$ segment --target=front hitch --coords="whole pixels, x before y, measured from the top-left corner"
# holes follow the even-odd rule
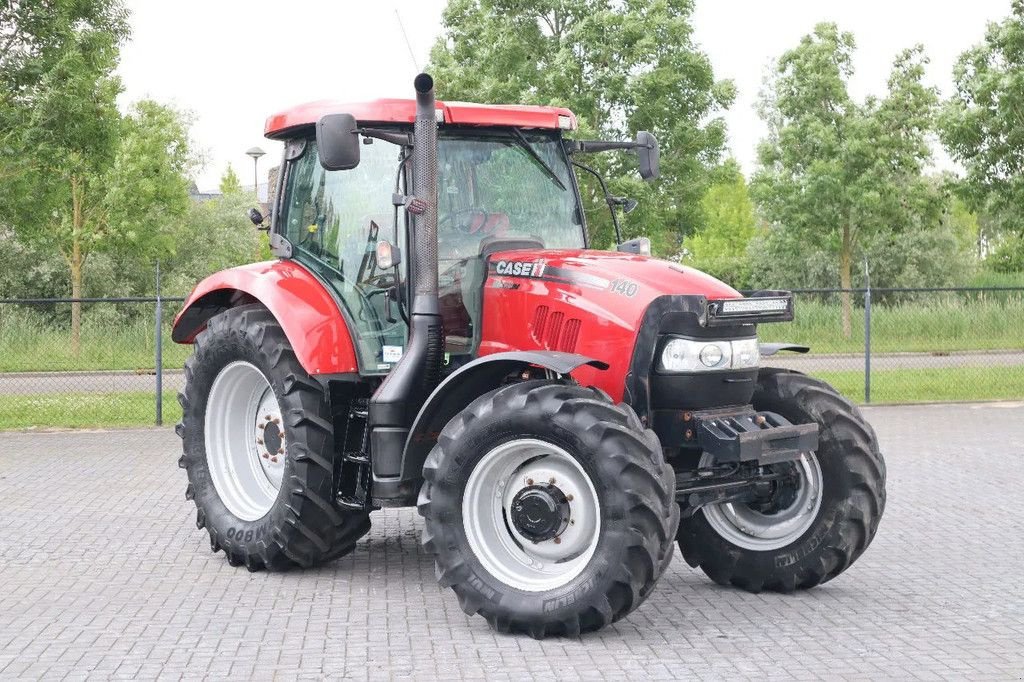
[[[690,412],[684,415],[684,419],[692,424],[686,431],[686,440],[712,456],[716,464],[737,463],[753,463],[765,465],[798,459],[801,453],[816,450],[818,442],[818,426],[814,424],[793,424],[779,414],[766,411],[758,412],[748,406]]]
[[[693,446],[697,446],[713,460],[711,466],[677,474],[675,497],[682,507],[684,516],[690,516],[705,505],[737,502],[746,503],[771,494],[777,486],[793,476],[792,466],[770,466],[798,460],[802,454],[816,450],[818,445],[818,424],[793,424],[780,415],[766,411],[759,412],[748,406],[688,412],[682,416],[686,424],[685,439]]]

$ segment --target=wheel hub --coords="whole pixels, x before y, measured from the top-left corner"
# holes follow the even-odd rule
[[[526,538],[536,543],[553,539],[562,533],[568,526],[571,512],[568,499],[561,489],[554,485],[546,484],[524,487],[513,499],[511,507],[511,520],[515,529]]]
[[[521,438],[498,445],[484,455],[471,471],[463,493],[462,519],[470,548],[487,572],[511,587],[527,591],[543,591],[564,585],[580,574],[595,552],[600,536],[601,508],[595,487],[584,467],[566,450],[552,443],[530,438]]]
[[[263,428],[263,440],[268,453],[277,453],[282,447],[283,441],[281,431],[278,425],[273,422],[268,422]]]

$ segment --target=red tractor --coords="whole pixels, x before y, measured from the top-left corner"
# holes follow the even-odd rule
[[[575,171],[583,155],[618,150],[636,154],[642,178],[657,177],[659,149],[653,135],[641,131],[634,142],[572,140],[575,118],[567,108],[436,103],[431,77],[415,78],[416,100],[382,100],[361,104],[313,103],[269,117],[265,133],[285,146],[269,232],[276,260],[220,271],[197,285],[174,322],[173,340],[195,346],[184,373],[181,467],[213,549],[251,570],[308,567],[345,555],[368,532],[372,510],[416,505],[424,518],[423,547],[433,556],[440,583],[453,589],[466,613],[483,615],[494,628],[540,637],[593,631],[626,615],[649,595],[679,545],[685,560],[725,586],[786,592],[818,585],[846,570],[871,542],[883,511],[885,470],[874,432],[854,406],[825,383],[793,371],[760,367],[760,358],[783,348],[758,344],[756,325],[793,319],[793,300],[786,291],[745,296],[699,271],[649,257],[649,241],[620,239],[616,251],[591,251]],[[616,210],[634,202],[606,194],[617,227]]]

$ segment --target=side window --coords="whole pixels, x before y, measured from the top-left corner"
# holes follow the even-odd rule
[[[400,155],[399,146],[379,140],[363,146],[359,166],[349,171],[327,171],[320,165],[314,140],[309,140],[301,157],[292,162],[287,179],[284,231],[293,248],[293,257],[320,274],[338,294],[346,308],[364,372],[386,372],[393,363],[397,347],[404,347],[407,330],[398,312],[395,293],[400,284],[393,269],[383,270],[377,267],[374,251],[378,240],[385,239],[405,249],[404,211],[399,211],[398,234],[394,232],[394,208],[391,201]]]

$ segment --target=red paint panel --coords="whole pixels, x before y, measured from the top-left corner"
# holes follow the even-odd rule
[[[275,317],[281,325],[301,365],[311,374],[349,373],[358,371],[355,352],[347,325],[334,300],[320,282],[304,268],[288,260],[277,260],[246,265],[218,272],[201,281],[192,292],[175,318],[175,326],[180,321],[183,313],[204,296],[217,292],[230,291],[244,293],[262,303]],[[184,342],[191,343],[194,334]]]
[[[574,352],[607,362],[610,369],[603,371],[587,366],[574,371],[574,376],[581,384],[598,386],[617,401],[622,399],[626,375],[643,314],[652,300],[663,295],[703,295],[709,298],[738,298],[740,293],[720,281],[693,269],[643,256],[616,252],[569,250],[519,250],[491,255],[491,262],[505,261],[544,262],[543,279],[497,275],[491,271],[485,284],[484,293],[481,355],[506,351],[557,348],[562,320],[578,320],[568,337],[576,336]]]
[[[360,123],[413,123],[415,116],[415,99],[379,99],[370,102],[352,103],[324,100],[303,104],[272,115],[266,120],[265,135],[271,138],[282,137],[291,129],[315,124],[323,115],[334,113],[351,113]],[[558,129],[560,115],[569,117],[572,129],[576,129],[576,118],[570,110],[559,107],[514,105],[483,105],[470,103],[437,101],[436,107],[444,111],[444,122],[448,124]]]

